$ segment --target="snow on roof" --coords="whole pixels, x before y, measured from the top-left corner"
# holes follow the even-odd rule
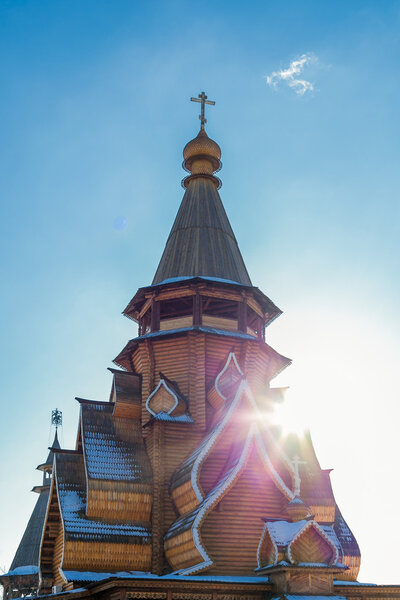
[[[88,478],[118,481],[128,481],[136,483],[151,483],[151,466],[144,445],[140,423],[135,421],[123,420],[113,417],[113,405],[110,403],[101,405],[93,405],[85,404],[81,405],[83,442]]]
[[[292,540],[303,528],[309,521],[302,520],[294,523],[286,521],[278,521],[268,522],[266,526],[271,536],[277,545],[283,546],[287,546]]]
[[[289,505],[304,505],[304,503],[301,499],[300,497],[296,496],[290,501]]]
[[[188,423],[192,423],[194,422],[190,415],[186,413],[187,414],[179,415],[175,416],[171,415],[164,411],[162,411],[152,416],[156,420],[168,422]]]
[[[150,543],[151,533],[149,529],[141,524],[130,522],[118,523],[87,517],[85,513],[86,505],[86,486],[83,460],[83,456],[79,454],[57,454],[56,461],[57,489],[64,526],[67,535],[70,539],[108,541],[113,541],[124,536],[124,542],[140,538],[146,543]]]
[[[25,566],[21,566],[11,570],[10,571],[6,573],[1,575],[3,577],[8,576],[13,577],[11,576],[28,575],[33,575],[38,573],[39,571],[38,566],[32,565],[29,565]]]
[[[334,585],[342,586],[360,586],[373,587],[377,585],[378,584],[372,583],[361,583],[357,581],[338,580],[334,580]]]
[[[155,287],[160,285],[179,282],[183,281],[187,281],[195,279],[199,279],[207,281],[212,281],[231,284],[235,285],[239,285],[243,286],[244,284],[238,282],[233,280],[214,277],[208,276],[207,277],[203,276],[180,276],[166,279],[160,282],[148,287]]]
[[[187,576],[181,575],[177,572],[160,576],[149,572],[140,572],[136,571],[126,572],[98,572],[76,571],[63,571],[64,574],[68,581],[85,582],[95,582],[110,578],[131,579],[144,579],[163,580],[186,581],[199,581],[218,582],[237,583],[256,584],[269,583],[269,577],[249,576],[213,576],[207,575]]]
[[[195,330],[198,331],[212,333],[219,335],[237,338],[253,340],[257,339],[252,335],[235,331],[221,330],[216,328],[201,326],[191,326],[193,327],[188,327],[173,329],[158,331],[150,332],[138,337],[130,341],[135,341],[145,339],[164,336],[179,333]]]

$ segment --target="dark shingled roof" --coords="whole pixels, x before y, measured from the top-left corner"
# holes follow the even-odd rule
[[[335,517],[335,521],[333,527],[336,534],[340,542],[345,555],[350,556],[360,556],[360,550],[357,542],[354,536],[343,517],[336,503]]]
[[[42,487],[39,496],[15,555],[11,565],[10,570],[25,566],[39,566],[40,547],[46,512],[49,494],[49,488]],[[51,471],[52,469],[54,455],[51,449],[45,462],[37,467],[39,470]],[[60,447],[56,431],[52,447],[59,449]]]
[[[150,484],[152,477],[152,471],[150,461],[145,448],[140,423],[132,419],[113,417],[113,404],[91,403],[81,405],[82,417],[82,432],[87,474],[90,479],[98,479],[131,482],[135,483]]]
[[[192,180],[187,188],[164,250],[163,254],[153,281],[153,285],[160,283],[168,279],[183,276],[198,276],[213,277],[230,280],[246,286],[251,286],[251,282],[236,240],[215,184],[209,179],[200,177]]]
[[[11,571],[18,567],[27,566],[35,566],[39,565],[39,561],[40,547],[49,494],[49,490],[45,490],[40,493],[33,511],[10,568]]]
[[[86,480],[83,456],[77,453],[57,453],[56,458],[57,484],[58,494],[66,538],[71,540],[90,541],[136,543],[140,540],[144,543],[149,543],[151,538],[151,531],[141,523],[136,523],[129,521],[108,521],[104,518],[92,518],[86,516]]]

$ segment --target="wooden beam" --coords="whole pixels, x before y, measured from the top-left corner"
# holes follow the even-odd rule
[[[245,297],[239,304],[238,307],[238,330],[245,333],[247,332],[247,301]]]

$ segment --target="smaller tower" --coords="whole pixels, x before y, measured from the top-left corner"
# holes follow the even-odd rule
[[[4,588],[4,599],[8,600],[31,594],[36,595],[39,585],[39,566],[40,548],[48,501],[52,478],[53,460],[54,456],[53,449],[60,449],[58,438],[58,427],[62,425],[62,413],[57,409],[52,411],[51,422],[55,429],[54,440],[45,462],[38,465],[36,469],[43,472],[42,484],[33,487],[32,491],[39,495],[34,508],[11,565],[8,573],[0,576],[0,583]]]

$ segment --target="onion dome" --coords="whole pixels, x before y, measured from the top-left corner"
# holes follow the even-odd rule
[[[219,179],[212,174],[219,171],[222,165],[220,161],[221,155],[221,150],[218,144],[208,136],[203,126],[197,136],[186,144],[183,151],[184,160],[183,165],[184,169],[192,174],[183,180],[183,186],[187,187],[189,183],[193,178],[202,177],[209,177],[220,187],[221,183]]]
[[[292,522],[296,522],[307,518],[311,516],[310,510],[304,502],[296,495],[289,503],[286,508],[286,513]]]

